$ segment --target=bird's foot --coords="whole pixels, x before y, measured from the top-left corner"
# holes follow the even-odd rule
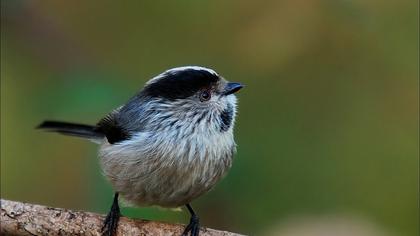
[[[112,236],[116,235],[116,231],[118,226],[118,222],[120,217],[120,212],[118,211],[116,211],[111,208],[111,210],[106,217],[103,225],[101,229],[102,235],[105,236]]]
[[[190,219],[190,223],[186,226],[182,235],[183,236],[188,236],[188,233],[191,232],[190,236],[199,236],[199,232],[200,228],[199,223],[199,219],[196,215],[192,215]]]
[[[101,234],[104,236],[115,236],[117,231],[118,223],[120,216],[120,211],[118,203],[118,193],[116,193],[114,197],[114,201],[112,206],[104,221],[104,223],[101,229]]]

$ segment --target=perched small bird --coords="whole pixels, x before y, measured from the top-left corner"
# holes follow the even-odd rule
[[[167,208],[174,208],[185,205],[192,216],[182,235],[199,236],[199,219],[190,205],[191,201],[209,191],[225,175],[232,165],[232,159],[236,149],[233,132],[236,110],[236,98],[234,94],[244,86],[239,83],[228,82],[213,70],[195,65],[170,69],[149,80],[141,91],[124,104],[110,113],[93,126],[54,121],[44,121],[38,128],[58,133],[86,138],[100,144],[99,155],[100,163],[104,174],[111,183],[115,192],[113,204],[105,220],[102,230],[103,235],[115,235],[120,215],[118,200],[119,194],[129,203],[138,206],[159,206]]]

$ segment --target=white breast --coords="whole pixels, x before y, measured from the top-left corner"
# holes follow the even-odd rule
[[[181,132],[169,127],[158,132],[139,132],[132,138],[119,144],[110,145],[108,142],[104,142],[101,147],[99,153],[101,165],[105,176],[109,179],[115,190],[121,194],[125,200],[135,205],[157,205],[165,207],[177,207],[185,204],[208,191],[224,176],[231,165],[233,155],[236,149],[233,137],[233,124],[227,132],[220,132],[205,124],[188,127],[195,130],[191,132]]]

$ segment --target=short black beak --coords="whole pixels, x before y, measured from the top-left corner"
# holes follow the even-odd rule
[[[234,93],[240,90],[240,89],[244,87],[242,84],[234,82],[230,82],[226,84],[223,94],[225,95],[229,95]]]

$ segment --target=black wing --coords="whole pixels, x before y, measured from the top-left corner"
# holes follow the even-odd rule
[[[104,134],[110,144],[112,144],[120,142],[129,139],[131,135],[129,133],[121,124],[121,122],[119,122],[118,115],[118,111],[114,111],[99,121],[96,127],[97,131]]]

